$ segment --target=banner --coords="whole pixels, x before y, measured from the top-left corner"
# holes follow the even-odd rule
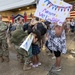
[[[31,33],[29,36],[28,34],[28,36],[25,40],[21,45],[20,48],[22,48],[27,51],[28,51],[30,47],[34,37]]]
[[[57,25],[62,25],[65,20],[67,16],[70,12],[71,8],[72,10],[72,5],[69,4],[63,1],[59,0],[40,0],[35,13],[35,16],[48,21],[53,23],[56,22],[59,24]]]

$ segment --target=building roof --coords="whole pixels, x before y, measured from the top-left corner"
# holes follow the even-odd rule
[[[19,17],[24,18],[24,16],[20,14],[17,15],[13,18],[16,19]]]
[[[37,2],[40,0],[0,0],[0,12],[3,11],[14,9],[26,6],[33,4],[39,3]],[[75,1],[75,0],[64,0],[62,1],[68,2]]]
[[[0,11],[4,11],[13,9],[25,6],[32,4],[36,3],[35,2],[35,0],[0,0]]]

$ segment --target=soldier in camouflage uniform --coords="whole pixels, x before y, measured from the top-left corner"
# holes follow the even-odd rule
[[[18,18],[18,22],[16,26],[16,30],[14,31],[16,34],[18,33],[18,35],[17,36],[19,37],[23,33],[23,22],[22,22],[22,18],[20,17]],[[22,58],[22,55],[20,53],[22,53],[22,51],[19,49],[19,46],[21,42],[19,42],[21,38],[21,36],[19,40],[16,40],[17,42],[19,42],[18,44],[15,45],[15,47],[17,51],[17,57],[20,58],[20,62],[23,62],[23,58]],[[21,33],[22,32],[22,33]],[[20,33],[21,33],[21,34]]]
[[[7,60],[8,62],[9,60],[9,52],[8,47],[6,34],[7,26],[2,20],[2,16],[0,14],[0,61],[3,62],[4,60],[4,56]]]
[[[15,44],[15,48],[17,52],[18,56],[20,60],[20,62],[23,62],[24,63],[23,70],[27,70],[31,68],[31,67],[28,66],[29,62],[28,64],[29,60],[29,56],[28,52],[27,52],[24,50],[20,48],[21,43],[23,42],[28,34],[27,33],[23,31],[23,27],[22,20],[19,16],[17,26],[16,25],[16,30],[12,32],[11,42]],[[24,39],[24,40],[23,41],[23,39]]]

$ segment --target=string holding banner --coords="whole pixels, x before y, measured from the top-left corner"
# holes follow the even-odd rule
[[[49,7],[46,8],[48,8],[52,7],[53,10],[55,8],[56,11],[58,8],[58,12],[59,10],[63,11],[63,9],[65,13],[66,10],[69,11],[72,9],[72,6],[65,7],[61,6],[58,6],[54,4],[49,0],[45,0],[44,3],[48,3],[45,5]],[[59,3],[62,5],[62,2]]]

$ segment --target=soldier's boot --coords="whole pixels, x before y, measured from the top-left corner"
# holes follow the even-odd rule
[[[20,59],[20,57],[17,53],[17,58]]]
[[[9,56],[7,56],[5,57],[7,62],[9,62]]]
[[[20,59],[20,55],[17,51],[17,58]]]
[[[24,60],[22,55],[21,54],[19,59],[20,63],[24,63]]]
[[[4,59],[1,55],[0,58],[0,62],[4,62]]]
[[[24,63],[24,60],[22,59],[21,58],[20,63]]]
[[[32,69],[31,68],[31,66],[24,64],[23,69],[25,71]]]

